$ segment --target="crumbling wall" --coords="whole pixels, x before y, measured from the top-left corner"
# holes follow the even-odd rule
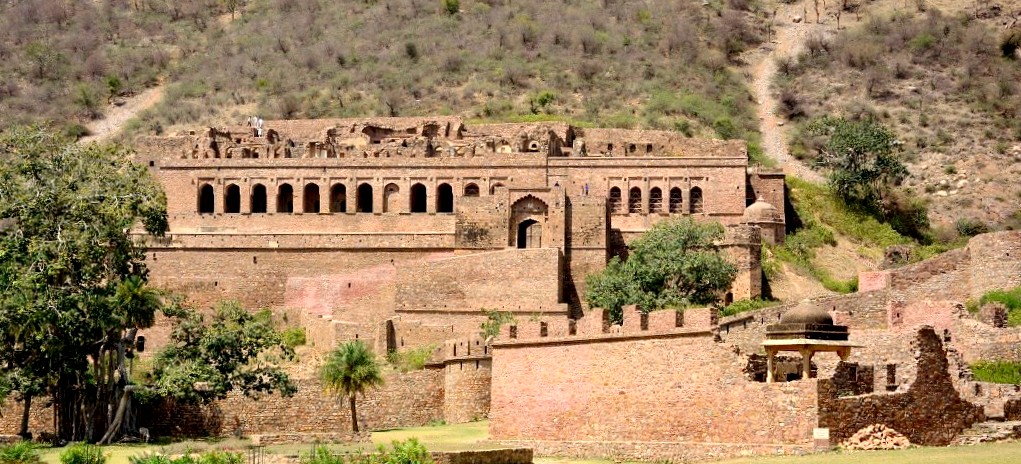
[[[948,361],[941,339],[931,327],[924,327],[918,331],[915,346],[917,353],[917,375],[909,389],[904,393],[876,394],[841,397],[839,393],[848,387],[837,382],[841,379],[825,379],[819,381],[818,394],[819,427],[829,428],[831,443],[837,444],[845,440],[863,427],[874,424],[883,424],[896,430],[904,435],[914,444],[933,446],[948,445],[960,432],[985,418],[981,408],[962,399],[954,387],[948,369]]]

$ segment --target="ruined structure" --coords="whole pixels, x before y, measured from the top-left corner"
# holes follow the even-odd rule
[[[622,253],[627,243],[664,218],[686,216],[727,225],[726,251],[741,270],[727,299],[751,298],[761,294],[760,243],[783,241],[784,174],[749,170],[745,142],[691,139],[672,132],[577,128],[563,123],[465,125],[458,117],[259,121],[254,125],[206,129],[179,135],[141,139],[137,145],[138,161],[147,165],[167,189],[170,230],[166,238],[149,244],[153,282],[185,293],[201,307],[225,298],[237,298],[249,307],[289,311],[305,322],[315,343],[331,347],[337,340],[364,339],[382,350],[419,346],[477,333],[486,308],[528,316],[581,318],[585,276],[602,269],[610,256]]]

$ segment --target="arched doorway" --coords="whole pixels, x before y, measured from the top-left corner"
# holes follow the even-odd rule
[[[335,213],[342,212],[346,212],[346,187],[342,184],[336,184],[331,188],[330,197],[330,212]]]
[[[444,183],[438,186],[437,191],[437,213],[452,213],[454,210],[454,199],[452,187],[448,184]]]
[[[224,212],[233,214],[240,213],[240,204],[241,200],[240,195],[240,188],[234,184],[230,184],[226,190],[224,204]]]
[[[277,205],[276,213],[292,213],[293,211],[294,194],[293,187],[286,183],[279,186],[278,190]]]
[[[251,197],[251,213],[267,213],[267,191],[265,186],[261,184],[255,184],[253,187]]]
[[[200,188],[198,206],[198,212],[201,214],[210,214],[214,212],[215,199],[213,185],[205,184]]]
[[[384,188],[384,208],[383,212],[401,212],[400,197],[400,189],[398,185],[392,183],[386,185]]]
[[[410,211],[413,213],[425,213],[427,210],[427,196],[426,187],[420,183],[416,183],[411,187],[410,194]]]
[[[528,219],[518,224],[517,237],[517,248],[521,249],[530,248],[540,248],[542,245],[542,224],[538,221],[534,219]]]
[[[397,346],[396,333],[394,324],[392,320],[386,320],[386,350],[387,354],[393,353],[397,351]]]
[[[357,191],[357,212],[364,212],[369,213],[373,212],[373,191],[372,186],[366,183],[358,186]]]
[[[542,239],[543,227],[546,223],[548,212],[548,205],[538,198],[528,195],[514,202],[511,208],[510,236],[508,242],[511,247],[522,248],[538,248],[544,246]]]
[[[304,189],[303,202],[303,213],[320,213],[320,194],[318,184],[307,184]]]

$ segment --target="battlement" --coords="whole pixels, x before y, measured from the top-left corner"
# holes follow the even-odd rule
[[[624,306],[623,325],[610,325],[608,311],[601,308],[594,308],[582,318],[577,320],[539,315],[502,326],[496,344],[544,342],[547,338],[549,342],[580,341],[592,341],[617,338],[631,338],[637,336],[656,336],[711,335],[718,321],[718,311],[714,308],[693,308],[682,310],[663,310],[644,313],[634,305]]]

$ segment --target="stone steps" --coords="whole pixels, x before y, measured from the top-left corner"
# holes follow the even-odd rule
[[[952,445],[975,445],[975,444],[1008,440],[1021,438],[1021,421],[1000,421],[993,420],[974,424],[971,428],[965,430],[953,441]]]

